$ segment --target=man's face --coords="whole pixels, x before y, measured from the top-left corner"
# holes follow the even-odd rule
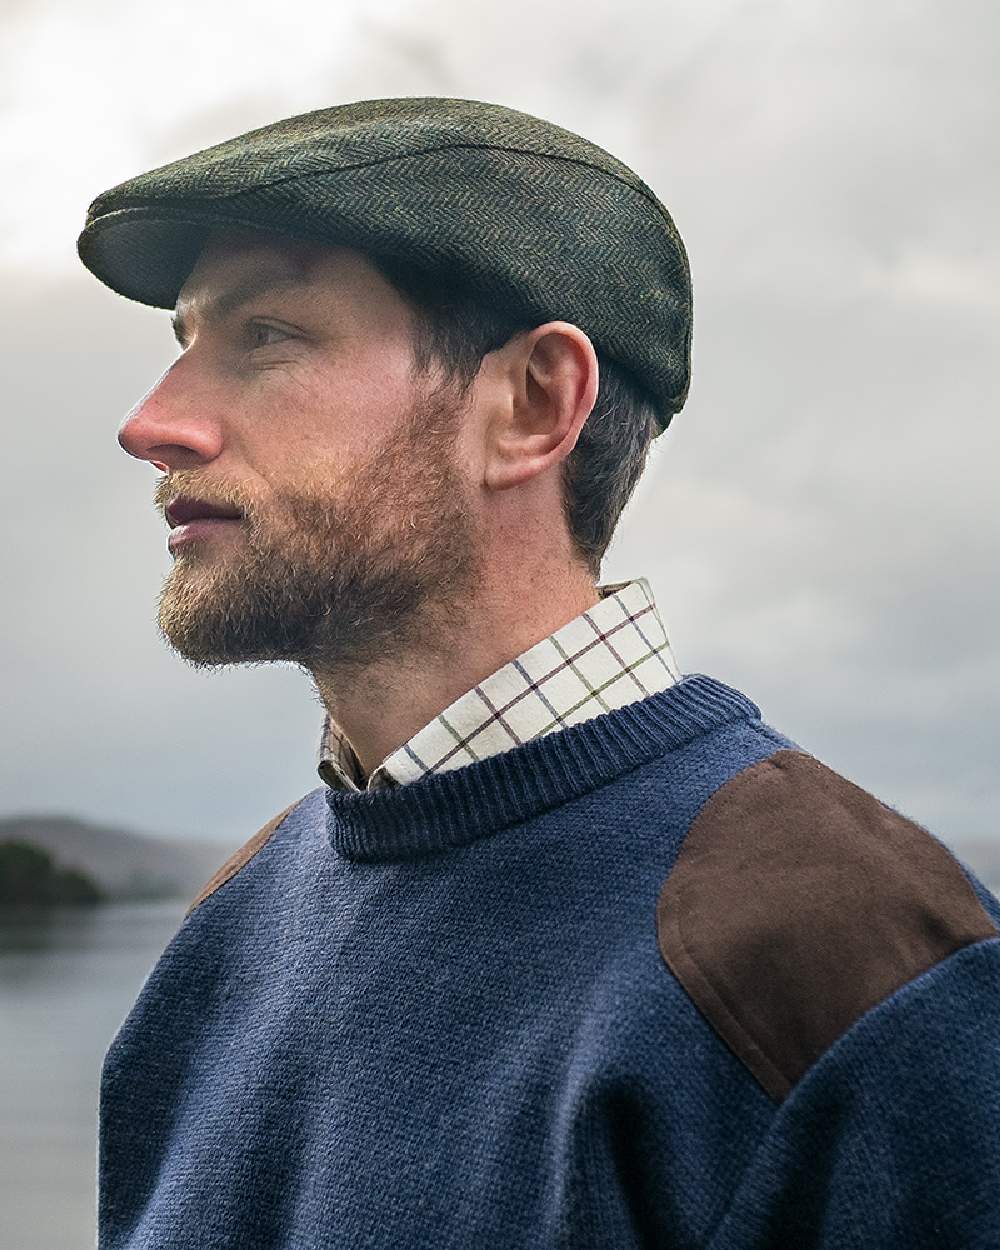
[[[446,647],[445,614],[470,596],[480,576],[470,478],[461,460],[462,403],[451,390],[435,391],[432,379],[414,374],[409,308],[360,254],[244,231],[228,231],[209,239],[176,302],[187,336],[185,351],[122,423],[118,440],[130,454],[149,460],[166,473],[155,485],[155,502],[162,512],[179,495],[242,510],[243,519],[206,526],[191,540],[172,548],[174,563],[160,594],[158,624],[166,641],[196,666],[283,660],[333,672],[363,667],[403,647]],[[220,318],[211,315],[213,301],[249,280],[263,280],[266,289]],[[278,288],[290,276],[297,285]]]

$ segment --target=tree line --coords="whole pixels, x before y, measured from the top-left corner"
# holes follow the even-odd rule
[[[57,865],[49,853],[36,845],[20,840],[0,840],[0,905],[14,905],[89,904],[103,901],[104,893],[92,878],[82,871]]]

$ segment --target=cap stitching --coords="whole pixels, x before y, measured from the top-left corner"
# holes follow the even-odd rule
[[[651,203],[667,225],[672,238],[684,250],[676,226],[665,207],[646,184],[636,175],[636,186],[619,174],[605,169],[586,159],[490,143],[460,143],[439,145],[356,163],[302,173],[293,174],[220,196],[212,197],[215,202],[225,201],[288,182],[314,177],[371,167],[439,152],[463,150],[493,150],[554,160],[582,166],[609,177],[631,190],[638,192]],[[164,172],[164,166],[150,173]],[[191,158],[183,158],[178,165]]]

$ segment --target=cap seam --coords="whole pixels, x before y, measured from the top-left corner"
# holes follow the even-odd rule
[[[215,203],[235,199],[265,189],[308,178],[373,167],[397,161],[441,152],[467,150],[490,150],[537,157],[585,167],[610,178],[629,189],[642,195],[665,221],[674,240],[680,244],[680,237],[670,215],[651,189],[637,176],[635,184],[629,182],[622,176],[581,158],[490,143],[450,143],[359,162],[290,175],[215,197],[203,202]]]

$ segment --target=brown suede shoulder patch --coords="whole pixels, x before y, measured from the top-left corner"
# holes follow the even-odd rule
[[[709,1023],[775,1101],[781,1102],[808,1068],[866,1011],[958,949],[999,934],[956,858],[926,831],[805,752],[782,750],[734,776],[711,796],[692,823],[673,868],[657,897],[656,924],[660,954]]]
[[[229,880],[261,849],[283,821],[302,800],[298,799],[273,818],[227,859],[207,883],[185,913],[185,918],[191,914],[203,901]]]

